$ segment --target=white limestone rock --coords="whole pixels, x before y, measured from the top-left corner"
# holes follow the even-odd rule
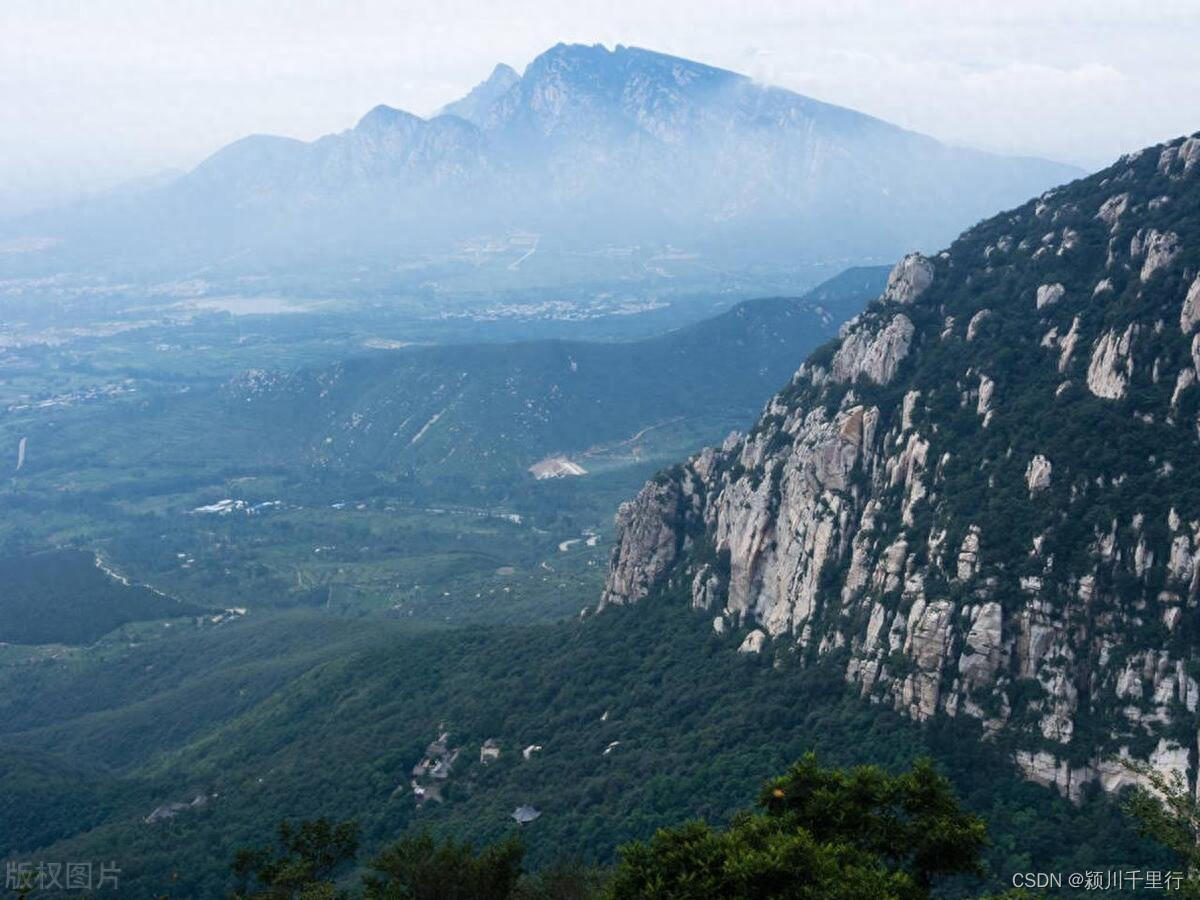
[[[1130,256],[1136,259],[1145,254],[1144,262],[1139,275],[1141,281],[1145,283],[1158,271],[1170,265],[1181,250],[1179,235],[1173,232],[1161,232],[1156,229],[1140,229],[1131,240]]]
[[[766,640],[766,633],[760,629],[753,629],[745,638],[742,643],[738,648],[738,652],[743,653],[752,653],[757,654],[761,652]]]
[[[910,612],[908,623],[908,641],[905,649],[913,658],[920,669],[930,672],[939,670],[948,644],[950,619],[954,608],[952,603],[947,600],[933,601],[927,604],[918,600]]]
[[[1004,642],[1002,637],[1003,615],[1001,605],[994,601],[983,604],[974,611],[964,650],[958,661],[959,671],[968,687],[986,687],[992,684],[1005,656]]]
[[[1123,397],[1133,370],[1133,361],[1130,353],[1131,347],[1138,330],[1136,325],[1130,324],[1120,336],[1114,331],[1108,331],[1099,339],[1093,351],[1087,374],[1088,388],[1095,396],[1106,399],[1119,399]]]
[[[971,525],[961,545],[957,560],[957,577],[959,581],[967,581],[976,576],[979,570],[980,530],[977,525]]]
[[[873,577],[873,584],[879,590],[885,593],[890,593],[897,590],[901,587],[908,550],[908,544],[904,539],[900,538],[888,546],[881,555]]]
[[[1158,170],[1160,174],[1168,175],[1175,179],[1183,178],[1190,174],[1200,162],[1200,140],[1194,137],[1189,137],[1179,144],[1166,147],[1160,154],[1158,165]]]
[[[1065,373],[1070,364],[1074,351],[1079,339],[1080,316],[1073,317],[1072,324],[1068,332],[1061,340],[1058,367],[1059,373]]]
[[[1177,159],[1182,166],[1183,171],[1182,174],[1187,175],[1191,173],[1200,163],[1200,138],[1194,137],[1189,137],[1181,144]]]
[[[1096,217],[1110,226],[1110,230],[1114,230],[1120,218],[1128,208],[1130,195],[1126,192],[1109,198],[1101,205]]]
[[[622,536],[615,549],[608,582],[599,605],[600,611],[608,606],[636,602],[645,598],[661,576],[676,559],[677,545],[674,517],[683,499],[679,485],[673,481],[662,483],[651,481],[644,486],[635,499],[621,504],[615,518],[616,530]]]
[[[991,403],[994,395],[995,385],[994,380],[988,376],[981,373],[979,376],[978,398],[976,408],[977,414],[985,417],[985,428],[992,409]]]
[[[692,583],[692,608],[708,610],[720,601],[720,580],[710,565],[704,564],[697,572]]]
[[[1026,482],[1031,494],[1035,494],[1048,488],[1051,482],[1052,466],[1050,460],[1041,454],[1037,454],[1029,462],[1026,472]]]
[[[1072,228],[1066,227],[1062,231],[1060,245],[1056,253],[1061,256],[1077,247],[1080,241],[1080,234]]]
[[[887,623],[888,611],[883,605],[875,604],[872,609],[865,636],[863,646],[869,649],[877,646],[884,627]]]
[[[1088,765],[1072,769],[1066,760],[1060,761],[1052,754],[1046,751],[1035,752],[1020,750],[1015,752],[1015,761],[1026,777],[1035,783],[1054,788],[1062,795],[1074,803],[1078,803],[1082,800],[1083,792],[1087,785],[1097,778],[1097,769]],[[1113,764],[1119,768],[1119,764]]]
[[[913,390],[905,393],[902,403],[902,423],[901,428],[903,432],[911,431],[913,425],[913,414],[916,403],[920,396],[920,391]]]
[[[1181,370],[1177,376],[1170,403],[1171,410],[1173,411],[1178,407],[1179,401],[1185,391],[1197,382],[1196,368],[1187,368]]]
[[[1060,283],[1054,283],[1040,285],[1036,292],[1035,307],[1039,310],[1059,302],[1065,293],[1065,287]]]
[[[769,640],[784,637],[813,654],[843,659],[843,675],[864,697],[919,719],[942,714],[978,717],[987,736],[1002,734],[1020,748],[1022,769],[1076,801],[1089,783],[1111,788],[1130,780],[1099,754],[1167,727],[1177,704],[1200,707],[1200,692],[1186,659],[1171,659],[1166,647],[1129,647],[1129,636],[1157,626],[1181,636],[1200,602],[1200,516],[1183,493],[1172,494],[1168,527],[1128,515],[1110,516],[1076,547],[1063,541],[1083,510],[1107,507],[1123,481],[1189,463],[1162,436],[1189,441],[1197,423],[1178,421],[1174,435],[1164,435],[1168,396],[1181,420],[1200,368],[1200,295],[1194,261],[1173,261],[1186,280],[1162,310],[1159,290],[1140,287],[1139,272],[1159,278],[1170,251],[1169,235],[1151,235],[1144,190],[1100,205],[1115,183],[1091,207],[1102,206],[1115,262],[1106,272],[1101,247],[1060,295],[1052,268],[1029,261],[1043,231],[1052,255],[1062,233],[1061,203],[1044,200],[1045,218],[1036,236],[1017,235],[1009,256],[964,260],[951,253],[945,269],[962,276],[964,291],[942,309],[914,296],[918,282],[898,266],[887,305],[874,307],[845,329],[833,361],[801,367],[787,393],[770,402],[756,431],[677,468],[638,497],[621,526],[608,588],[615,602],[633,602],[657,581],[684,584],[716,633],[740,635],[728,648],[774,656]],[[1083,386],[1106,400],[1130,397],[1132,377],[1157,365],[1159,382],[1121,421],[1147,434],[1138,458],[1087,476],[1074,459],[1045,442],[963,440],[959,416],[972,409],[981,417],[1040,399],[1068,418],[1090,403]],[[1048,352],[1035,379],[992,378],[997,341],[971,297],[987,265],[990,279],[1005,278],[1001,265],[1023,267],[1024,303],[1003,314],[1025,319],[1024,341],[1043,340]],[[1012,523],[1018,534],[983,537],[945,498],[953,479],[972,477],[998,486],[1014,462],[1045,517]],[[935,383],[923,366],[907,384],[908,354],[970,357],[960,365],[939,367],[948,383]],[[1046,742],[1070,745],[1072,759],[1098,733],[1097,756],[1069,765]],[[683,565],[713,552],[730,561],[728,574]],[[1016,679],[1035,679],[1045,690],[1016,709]],[[1194,350],[1189,362],[1172,336],[1176,315]],[[1074,734],[1074,720],[1103,722],[1103,731]],[[1154,751],[1161,765],[1180,760],[1177,746]],[[920,321],[931,341],[919,344],[911,323]],[[973,311],[978,315],[965,331],[974,344],[955,345]],[[895,390],[876,391],[868,382],[890,383]],[[868,404],[876,396],[889,403],[882,411]],[[1109,308],[1118,289],[1125,305]],[[630,569],[640,554],[642,574]],[[1173,158],[1172,178],[1183,170]]]
[[[966,340],[970,342],[976,339],[983,324],[992,314],[991,309],[982,309],[973,315],[969,321],[966,332]]]
[[[900,364],[908,354],[915,328],[908,317],[899,313],[880,331],[873,333],[867,328],[861,327],[848,334],[835,354],[831,366],[831,378],[837,382],[853,382],[863,375],[881,386],[889,383]]]
[[[886,288],[882,296],[882,300],[906,304],[910,304],[932,284],[934,276],[934,265],[925,257],[918,253],[910,253],[894,266],[889,275]]]
[[[1190,286],[1181,309],[1180,320],[1180,327],[1185,335],[1192,333],[1200,321],[1200,275],[1197,275]]]
[[[1167,564],[1167,572],[1170,579],[1182,585],[1190,585],[1197,572],[1196,559],[1193,553],[1193,546],[1191,537],[1187,533],[1175,535],[1171,543]]]

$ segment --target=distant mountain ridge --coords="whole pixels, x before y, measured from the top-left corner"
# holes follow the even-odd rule
[[[85,427],[91,441],[112,440],[123,452],[161,460],[166,454],[184,471],[197,461],[218,462],[240,471],[249,466],[284,468],[308,479],[315,471],[428,484],[454,479],[469,485],[506,485],[530,480],[529,468],[546,457],[564,455],[577,460],[589,473],[649,457],[660,459],[715,439],[751,420],[775,386],[810,350],[835,337],[839,326],[881,291],[888,267],[848,269],[803,297],[746,300],[711,318],[652,338],[628,342],[533,340],[519,342],[416,346],[366,353],[332,364],[287,370],[258,369],[245,372],[218,389],[196,390],[132,414],[122,408],[99,430],[91,419],[48,421],[28,439],[42,450],[24,471],[38,478],[70,465],[76,439],[63,436]]]
[[[288,373],[251,372],[235,381],[227,390],[231,415],[249,418],[256,428],[268,422],[271,445],[321,468],[413,474],[422,479],[455,475],[476,480],[519,474],[548,454],[580,454],[656,428],[689,422],[702,433],[746,420],[808,351],[835,336],[839,325],[857,313],[884,285],[887,267],[849,269],[802,298],[768,298],[741,302],[724,313],[655,338],[623,343],[549,340],[463,346],[416,347],[347,360],[329,367]]]
[[[720,265],[827,260],[896,259],[905,248],[943,243],[963,226],[1080,172],[1067,165],[953,148],[877,119],[700,63],[636,48],[559,44],[534,59],[521,74],[499,65],[487,80],[428,120],[384,105],[369,111],[352,129],[308,142],[256,134],[225,147],[170,185],[146,195],[75,208],[69,217],[44,216],[21,225],[63,239],[58,251],[130,256],[133,240],[149,238],[137,251],[200,259],[222,253],[247,252],[255,259],[366,258],[444,249],[471,237],[522,229],[542,235],[546,246],[581,248],[646,244],[683,246],[710,256]]]

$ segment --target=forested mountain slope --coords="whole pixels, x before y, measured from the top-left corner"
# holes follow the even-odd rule
[[[274,426],[272,442],[291,441],[297,453],[316,465],[342,469],[364,467],[429,477],[453,473],[484,474],[517,473],[548,455],[585,453],[599,445],[623,442],[644,431],[692,422],[708,428],[749,416],[810,350],[834,335],[840,324],[860,310],[885,281],[885,267],[852,269],[815,289],[811,297],[749,300],[718,316],[656,338],[632,343],[546,341],[417,348],[352,360],[328,368],[289,373],[250,373],[230,387],[227,408]],[[581,456],[584,469],[593,464]]]
[[[932,259],[911,255],[896,267],[882,296],[834,342],[814,354],[769,404],[753,430],[664,473],[623,507],[604,606],[637,602],[669,585],[682,586],[733,650],[836,662],[863,697],[923,720],[940,715],[979,720],[987,733],[1017,740],[1016,760],[1030,776],[1075,799],[1093,782],[1111,791],[1132,778],[1113,757],[1126,753],[1195,778],[1198,688],[1197,607],[1200,590],[1200,475],[1196,467],[1200,401],[1200,136],[1130,154],[1106,169],[977,225]]]
[[[128,471],[142,466],[174,472],[216,468],[237,474],[279,466],[305,479],[326,472],[429,484],[453,479],[466,487],[531,478],[527,470],[542,460],[569,455],[584,472],[647,458],[698,446],[748,422],[777,385],[815,347],[832,337],[841,323],[862,309],[885,283],[886,266],[849,269],[800,298],[773,298],[745,301],[715,317],[651,339],[619,343],[544,340],[501,344],[418,346],[357,356],[332,365],[285,371],[259,369],[246,372],[218,390],[199,388],[174,396],[115,406],[110,414],[44,417],[22,427],[30,448],[23,480],[64,476],[81,468],[80,447],[88,448],[86,464]]]
[[[615,614],[528,628],[411,629],[395,621],[322,619],[312,615],[249,619],[217,631],[186,633],[122,649],[90,662],[0,670],[0,784],[9,814],[0,819],[0,857],[12,859],[117,859],[122,898],[219,897],[232,887],[229,866],[238,847],[263,843],[281,817],[355,819],[362,825],[365,852],[424,828],[483,844],[519,831],[533,868],[561,858],[611,862],[617,844],[696,817],[724,823],[765,779],[812,749],[831,765],[873,762],[900,769],[920,755],[934,755],[968,804],[990,823],[988,887],[1002,891],[1013,871],[1118,866],[1166,868],[1170,859],[1140,839],[1108,798],[1095,798],[1079,809],[1018,778],[999,748],[980,746],[974,721],[942,721],[922,729],[891,710],[868,707],[849,694],[839,674],[728,653],[702,620],[679,622],[676,603],[651,601]],[[413,773],[440,735],[450,761],[444,780]],[[517,827],[510,815],[527,804],[542,813],[534,823]],[[979,896],[979,884],[972,881],[950,896]],[[498,758],[483,755],[484,745],[499,748]]]

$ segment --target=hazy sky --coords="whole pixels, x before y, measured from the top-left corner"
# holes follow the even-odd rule
[[[557,41],[637,45],[720,65],[950,141],[983,148],[1043,155],[1096,167],[1125,151],[1200,128],[1200,0],[889,0],[801,0],[794,2],[508,0],[504,2],[341,0],[0,0],[0,203],[51,189],[81,190],[171,167],[188,168],[222,145],[247,133],[268,132],[307,138],[349,127],[364,111],[381,102],[425,114],[463,93],[502,60],[519,69]]]

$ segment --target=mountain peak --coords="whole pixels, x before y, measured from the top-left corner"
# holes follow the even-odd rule
[[[405,111],[382,104],[374,107],[363,116],[356,125],[354,130],[360,132],[374,133],[391,130],[400,125],[409,125],[421,121],[419,117]]]
[[[616,44],[611,50],[603,44],[559,43],[537,56],[527,66],[523,77],[527,79],[541,72],[567,69],[592,72],[609,72],[615,77],[627,78],[636,73],[660,72],[678,78],[680,72],[687,72],[691,77],[704,76],[711,78],[748,81],[745,76],[695,61],[639,47]]]
[[[485,83],[494,83],[500,81],[506,81],[510,83],[520,77],[514,68],[505,63],[501,62],[496,64],[491,74]]]
[[[380,241],[401,228],[432,243],[429,212],[436,209],[440,242],[519,229],[541,233],[560,246],[591,249],[610,242],[683,246],[721,267],[725,260],[819,261],[884,259],[911,247],[937,246],[965,224],[1078,174],[1078,170],[1046,162],[989,156],[949,147],[860,113],[762,85],[736,73],[639,47],[559,43],[538,56],[521,73],[499,64],[469,93],[429,121],[388,105],[375,106],[352,129],[305,144],[263,139],[221,150],[177,184],[185,207],[240,224],[251,207],[264,223],[255,233],[274,234],[294,228],[312,246],[339,255],[342,247]],[[176,253],[197,252],[182,216]],[[213,229],[212,253],[225,254],[225,229]],[[80,228],[75,217],[47,226],[63,234]],[[354,212],[329,218],[311,214],[317,208]],[[471,203],[456,193],[471,185]],[[158,215],[148,206],[137,218]]]
[[[504,63],[497,63],[488,78],[478,84],[464,97],[441,108],[435,115],[454,115],[478,125],[482,125],[487,113],[495,103],[515,85],[520,82],[521,76],[510,66]]]

